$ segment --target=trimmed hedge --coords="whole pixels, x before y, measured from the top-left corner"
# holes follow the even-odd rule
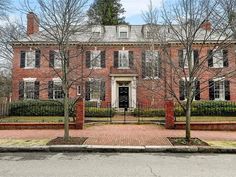
[[[10,116],[63,116],[64,114],[63,103],[62,101],[52,100],[43,101],[41,100],[26,100],[24,101],[17,101],[10,104],[10,111],[9,109]],[[87,102],[85,103],[92,104],[93,106],[89,106],[85,108],[85,116],[88,117],[107,117],[114,116],[115,112],[113,109],[107,108],[98,108],[94,107],[94,106],[94,102]],[[71,99],[69,102],[70,116],[73,117],[75,116],[75,112],[73,107],[72,106],[73,102]]]
[[[63,104],[61,101],[49,100],[51,101],[32,100],[28,100],[24,101],[20,101],[14,102],[10,104],[10,116],[62,116],[64,115]],[[70,117],[71,116],[73,116],[73,111],[70,111]],[[71,110],[72,105],[70,102],[70,110]]]
[[[135,116],[150,117],[161,117],[165,116],[165,110],[163,109],[136,109],[138,108],[134,109],[133,115]]]
[[[236,103],[232,102],[224,101],[196,101],[192,103],[192,116],[236,116]],[[185,116],[185,114],[181,107],[179,106],[175,108],[175,116]]]
[[[113,117],[115,114],[115,110],[110,108],[98,108],[89,107],[85,108],[85,117]]]

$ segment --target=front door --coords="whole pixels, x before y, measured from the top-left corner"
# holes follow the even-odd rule
[[[119,87],[119,108],[128,108],[129,106],[129,87]]]

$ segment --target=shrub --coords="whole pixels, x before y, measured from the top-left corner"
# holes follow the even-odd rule
[[[63,104],[61,101],[51,100],[44,101],[40,100],[27,100],[23,101],[20,101],[14,102],[10,104],[10,116],[62,116],[64,115]],[[73,116],[74,112],[72,107],[72,103],[71,101],[69,105],[70,112],[70,116]]]
[[[236,105],[234,102],[222,101],[196,101],[192,103],[192,111],[191,115],[194,116],[236,116]],[[185,116],[185,114],[181,107],[180,106],[176,106],[178,107],[175,107],[175,116]]]
[[[88,117],[111,117],[109,116],[113,117],[115,114],[115,110],[110,108],[98,108],[88,107],[86,108],[85,109],[85,116]]]
[[[165,111],[162,109],[136,109],[138,108],[134,109],[133,115],[135,116],[150,117],[161,117],[165,116]]]

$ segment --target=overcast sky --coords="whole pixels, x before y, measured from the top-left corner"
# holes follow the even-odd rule
[[[126,17],[126,21],[133,25],[138,24],[142,24],[144,23],[142,19],[142,11],[148,10],[147,9],[149,2],[149,0],[121,0],[121,2],[126,11],[124,15]],[[152,0],[154,6],[156,7],[160,7],[161,5],[162,0]],[[20,2],[22,2],[25,0],[13,0],[14,6],[19,7]],[[15,12],[12,16],[12,18],[16,18],[20,16],[19,12]],[[88,0],[90,3],[94,1],[92,0]],[[23,15],[22,18],[25,18]]]

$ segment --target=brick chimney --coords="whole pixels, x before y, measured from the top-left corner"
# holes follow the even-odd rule
[[[211,31],[212,29],[212,25],[210,21],[207,20],[201,24],[201,28],[207,31]]]
[[[37,15],[32,12],[29,12],[27,15],[27,35],[29,35],[39,32],[39,20],[37,16]]]

